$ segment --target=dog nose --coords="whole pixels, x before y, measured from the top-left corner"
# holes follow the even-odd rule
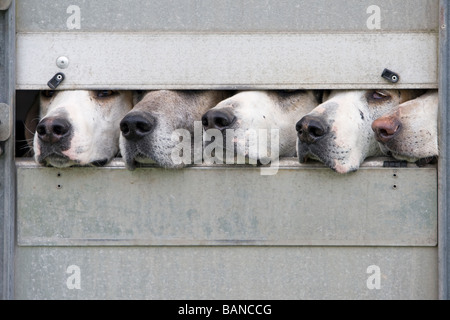
[[[40,121],[36,128],[36,132],[40,140],[44,142],[54,144],[58,142],[65,137],[69,135],[72,127],[69,121],[63,118],[49,117],[50,118],[45,118]]]
[[[328,127],[324,124],[322,119],[316,117],[310,116],[305,116],[296,123],[296,130],[298,134],[300,141],[306,143],[311,144],[327,134],[328,132]]]
[[[232,110],[226,109],[219,110],[210,110],[205,113],[202,117],[202,124],[205,129],[209,129],[213,128],[221,130],[224,130],[231,127],[232,124],[236,121],[236,117]]]
[[[376,140],[380,142],[385,143],[389,141],[399,133],[401,129],[401,122],[395,118],[386,117],[380,118],[373,121],[372,126],[372,130],[374,131]]]
[[[129,114],[124,117],[120,123],[120,129],[123,135],[127,140],[136,141],[140,140],[151,132],[155,126],[156,120],[154,117],[148,114],[138,114]]]

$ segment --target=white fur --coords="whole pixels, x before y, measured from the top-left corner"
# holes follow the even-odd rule
[[[310,111],[318,105],[318,103],[312,91],[303,91],[288,93],[282,93],[275,91],[243,91],[221,102],[211,110],[231,109],[237,119],[231,129],[240,130],[248,134],[237,137],[242,139],[235,139],[235,146],[225,146],[229,149],[232,148],[239,156],[249,157],[249,150],[257,150],[256,160],[261,160],[267,156],[270,158],[275,156],[288,157],[296,156],[296,137],[295,124],[302,116]],[[271,136],[272,130],[278,130],[279,138],[278,153],[271,154],[275,146],[272,145]],[[262,139],[267,139],[267,149],[259,148],[255,145]],[[256,133],[257,139],[249,139],[248,132]],[[245,151],[236,147],[237,144],[245,145]],[[245,154],[238,154],[241,150]]]
[[[338,173],[346,173],[357,170],[366,157],[383,155],[374,137],[371,127],[372,121],[390,109],[415,96],[414,90],[382,90],[389,97],[385,99],[370,99],[376,91],[372,90],[336,90],[331,92],[324,102],[307,115],[321,120],[329,132],[313,143],[308,143],[298,140],[299,161],[305,161],[308,157],[321,161]]]
[[[431,90],[425,94],[414,99],[401,104],[391,110],[378,119],[378,121],[398,121],[401,125],[395,136],[386,142],[379,142],[380,146],[384,153],[391,155],[398,159],[413,162],[423,158],[434,157],[439,155],[438,144],[438,94],[437,90]]]
[[[47,158],[39,161],[42,146],[37,134],[34,137],[34,152],[36,161],[50,165],[66,167],[74,165],[87,165],[94,161],[106,159],[110,160],[119,152],[119,123],[122,118],[132,107],[132,92],[120,92],[114,96],[103,98],[96,98],[95,91],[83,90],[56,91],[54,96],[50,98],[41,97],[40,106],[40,119],[61,115],[67,116],[67,120],[71,123],[73,130],[73,135],[69,149],[60,152],[68,158],[66,163],[54,162],[50,156]]]
[[[172,139],[172,135],[180,130],[184,130],[193,136],[194,134],[194,121],[200,122],[202,114],[230,95],[227,91],[205,90],[193,91],[189,90],[185,91],[181,90],[156,90],[144,93],[142,98],[127,115],[138,115],[147,114],[156,119],[153,130],[148,134],[136,141],[126,139],[122,133],[120,136],[119,143],[122,156],[128,169],[133,171],[138,163],[155,163],[162,167],[169,168],[181,168],[192,163],[174,163],[172,153],[178,149],[180,143]],[[196,137],[189,137],[193,142]],[[200,132],[200,143],[202,142],[201,131]],[[191,143],[187,146],[191,149]]]

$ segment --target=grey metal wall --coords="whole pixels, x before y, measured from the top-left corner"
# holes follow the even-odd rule
[[[42,89],[58,69],[55,63],[60,56],[68,57],[68,67],[63,70],[67,77],[60,88],[210,88],[327,88],[380,88],[385,87],[408,88],[437,88],[438,16],[438,1],[319,1],[310,0],[256,1],[221,0],[213,1],[128,1],[126,6],[119,1],[111,5],[111,1],[44,1],[20,0],[17,9],[18,46],[17,89]],[[380,76],[385,67],[400,74],[401,80],[394,86]],[[379,10],[380,24],[372,22],[373,10]]]
[[[450,48],[448,39],[450,34],[450,7],[448,1],[440,1],[440,33],[439,37],[440,41],[439,62],[440,62],[439,85],[439,98],[440,104],[439,123],[440,139],[439,143],[441,155],[439,162],[439,197],[438,201],[439,205],[439,281],[439,296],[443,299],[450,299],[450,294],[449,290],[450,284],[450,257],[449,253],[450,243],[450,225],[449,214],[450,210],[449,193],[450,177],[448,169],[449,165],[449,133],[450,123],[449,125],[450,116],[448,109],[450,102],[449,88]]]
[[[321,165],[300,165],[293,159],[282,159],[277,175],[261,176],[259,167],[197,166],[180,170],[169,170],[153,167],[137,169],[134,173],[124,170],[122,161],[118,159],[106,168],[79,168],[59,169],[39,167],[30,160],[17,161],[18,193],[27,196],[19,200],[17,220],[16,294],[18,298],[44,299],[72,298],[83,299],[104,298],[203,299],[437,299],[437,178],[435,165],[417,170],[413,165],[407,168],[382,168],[382,161],[366,162],[359,172],[345,176],[337,175]],[[372,274],[371,267],[379,268],[380,288],[374,288],[367,284]],[[74,288],[71,279],[77,275],[80,287]],[[414,187],[420,182],[421,188]]]
[[[446,236],[446,160],[423,168],[382,168],[382,159],[367,161],[358,172],[340,177],[319,164],[300,165],[293,159],[284,159],[276,176],[261,176],[257,167],[198,166],[177,171],[150,167],[128,172],[119,159],[105,168],[42,169],[29,160],[17,159],[17,243],[14,269],[2,272],[14,278],[15,298],[38,299],[154,298],[283,299],[333,298],[340,299],[434,299],[447,297]],[[445,73],[438,57],[447,57],[445,22],[448,3],[435,1],[233,1],[139,1],[98,1],[46,1],[17,0],[17,89],[42,89],[56,72],[63,71],[67,76],[61,88],[302,88],[440,88],[446,88]],[[387,67],[400,74],[400,81],[394,85],[381,78],[381,71]],[[373,5],[379,6],[382,17],[379,28],[371,19]],[[62,68],[55,63],[63,55],[70,62]],[[1,167],[9,178],[14,169],[6,164]],[[99,20],[98,14],[105,6],[109,8]],[[12,266],[11,256],[1,265]],[[446,115],[442,95],[441,112]]]
[[[0,142],[0,242],[0,299],[7,299],[13,297],[13,278],[14,262],[13,258],[14,240],[15,184],[14,145],[14,113],[12,109],[14,105],[15,87],[15,65],[14,61],[15,57],[15,10],[14,3],[9,7],[10,1],[0,1],[0,104],[2,104],[1,111],[1,125],[2,138]],[[10,121],[6,120],[9,117],[4,114],[10,112]]]

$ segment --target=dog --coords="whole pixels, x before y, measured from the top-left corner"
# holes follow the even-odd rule
[[[133,106],[133,93],[129,91],[95,90],[46,90],[40,92],[37,102],[27,114],[26,125],[26,137],[31,142],[35,161],[41,165],[61,168],[73,166],[103,166],[110,162],[119,153],[119,137],[120,133],[119,126],[120,121]]]
[[[438,139],[438,90],[429,90],[424,94],[412,100],[402,103],[374,121],[371,126],[380,147],[384,154],[391,156],[399,160],[404,160],[408,162],[415,162],[419,167],[439,156]]]
[[[120,149],[127,169],[134,170],[138,164],[155,163],[161,167],[173,169],[182,168],[192,163],[193,146],[191,142],[193,141],[195,122],[199,122],[200,128],[199,136],[200,142],[200,153],[202,148],[202,139],[201,118],[204,113],[232,94],[226,90],[156,90],[145,92],[142,98],[134,107],[120,122]],[[188,148],[180,148],[180,142],[178,138],[177,133],[184,134],[184,139],[188,140]],[[183,156],[178,155],[185,152]]]
[[[295,90],[291,91],[273,90],[261,90],[259,91],[242,91],[221,102],[202,116],[202,124],[206,132],[212,129],[217,130],[213,140],[217,143],[217,137],[222,138],[218,146],[223,148],[218,153],[215,149],[215,157],[222,161],[227,152],[229,154],[228,163],[242,159],[247,163],[268,163],[278,157],[296,157],[296,137],[295,124],[298,119],[316,107],[321,102],[321,91]],[[205,150],[212,141],[205,141]]]
[[[297,138],[297,149],[299,162],[304,163],[309,159],[314,159],[320,161],[336,172],[342,174],[356,171],[365,158],[372,156],[378,156],[383,155],[371,128],[372,122],[386,112],[404,102],[412,99],[421,94],[421,90],[333,90],[324,94],[324,102],[303,117],[296,124]]]

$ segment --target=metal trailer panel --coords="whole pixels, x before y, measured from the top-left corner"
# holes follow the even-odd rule
[[[244,247],[193,247],[17,247],[16,299],[174,299],[191,300],[210,299],[235,300],[258,299],[264,300],[291,299],[437,299],[437,247]]]
[[[378,167],[364,167],[352,174],[340,175],[325,167],[301,165],[292,160],[284,159],[275,175],[261,175],[261,167],[197,166],[180,170],[171,170],[159,168],[145,168],[129,171],[122,167],[60,169],[39,167],[30,162],[17,162],[18,206],[17,210],[18,244],[22,246],[104,246],[177,245],[181,246],[202,245],[264,245],[281,246],[300,245],[365,246],[369,245],[406,246],[437,246],[437,179],[435,166],[418,169],[412,167],[387,169]]]
[[[448,160],[450,155],[450,150],[449,146],[450,140],[450,114],[448,110],[450,103],[449,85],[450,52],[449,38],[450,32],[450,7],[448,1],[442,0],[440,3],[440,27],[439,42],[440,46],[439,55],[439,130],[439,142],[440,156],[438,164],[438,208],[439,218],[438,222],[439,228],[438,232],[439,236],[439,298],[448,300],[450,297],[449,287],[450,287],[450,221],[449,217],[450,207],[449,196],[450,198],[450,177],[448,168],[450,164]]]
[[[93,32],[206,32],[213,33],[246,32],[333,32],[366,32],[372,30],[403,32],[438,32],[438,0],[410,0],[406,1],[376,0],[268,0],[261,1],[244,0],[172,0],[168,1],[152,0],[133,0],[125,1],[97,0],[93,1],[71,0],[19,0],[17,4],[17,32],[61,32],[70,31]],[[379,10],[380,24],[373,23],[371,18]],[[74,21],[79,16],[79,24]]]
[[[9,134],[3,134],[3,138],[8,140],[0,142],[0,299],[11,299],[14,295],[14,257],[13,253],[14,249],[15,193],[14,147],[15,143],[14,124],[15,115],[12,113],[2,119],[9,118],[9,123],[1,123],[3,133],[10,130]],[[0,3],[0,101],[3,105],[3,111],[8,112],[13,110],[15,101],[15,87],[14,89],[15,77],[15,1],[2,1]],[[4,126],[10,126],[9,130],[4,130]]]
[[[71,176],[70,171],[89,169],[73,168],[55,177],[55,169],[44,168],[40,171],[27,164],[18,171],[36,170],[36,177],[44,177],[48,200],[53,202],[52,194],[61,193],[75,206],[71,212],[77,215],[87,213],[92,225],[80,223],[71,216],[62,216],[47,204],[43,207],[56,215],[26,207],[30,217],[46,219],[51,227],[35,232],[25,219],[19,228],[15,282],[16,295],[12,293],[12,250],[5,249],[2,274],[4,297],[33,299],[156,298],[203,299],[275,298],[434,299],[438,297],[448,298],[448,238],[446,161],[439,160],[439,256],[436,246],[436,187],[426,187],[427,197],[412,187],[436,184],[436,169],[401,169],[400,184],[388,192],[383,186],[394,186],[393,169],[368,168],[343,179],[358,180],[358,175],[372,176],[366,171],[377,170],[383,172],[377,181],[377,195],[380,202],[387,196],[401,194],[421,205],[415,208],[407,204],[411,217],[395,205],[385,203],[382,209],[400,211],[403,215],[394,215],[393,225],[382,225],[391,241],[374,243],[370,237],[381,230],[362,224],[354,206],[348,215],[357,226],[369,228],[369,239],[354,231],[347,243],[340,218],[335,214],[327,226],[329,232],[317,242],[298,246],[306,241],[292,227],[289,234],[295,241],[269,234],[268,242],[260,238],[268,234],[267,220],[264,228],[254,228],[251,235],[238,228],[241,220],[223,215],[226,228],[195,228],[193,236],[181,247],[164,233],[174,231],[161,223],[166,216],[156,216],[163,232],[155,232],[137,228],[126,230],[114,228],[116,208],[123,209],[123,203],[116,202],[109,210],[95,212],[89,208],[101,190],[93,190],[88,204],[67,194],[67,189],[86,188],[86,183]],[[68,55],[67,79],[60,88],[98,88],[110,83],[100,76],[91,81],[79,72],[103,73],[114,81],[114,88],[275,88],[287,89],[300,87],[321,88],[397,88],[436,87],[440,81],[442,128],[446,129],[446,108],[447,94],[445,62],[438,67],[438,46],[436,1],[393,2],[389,1],[351,2],[301,1],[301,8],[326,8],[330,18],[313,20],[321,10],[309,15],[305,10],[294,10],[295,1],[264,1],[275,10],[259,7],[258,2],[251,1],[245,4],[261,10],[247,12],[225,8],[226,16],[232,16],[234,24],[219,19],[218,30],[211,26],[220,14],[206,10],[210,2],[189,1],[191,11],[175,0],[158,3],[165,12],[154,12],[156,22],[142,22],[142,18],[131,22],[126,18],[135,15],[127,6],[120,17],[121,6],[108,8],[108,17],[119,22],[114,30],[94,12],[111,3],[104,1],[42,1],[19,0],[18,33],[18,89],[44,89],[48,80],[59,70],[55,62],[60,55]],[[152,76],[142,84],[118,65],[109,66],[105,57],[119,59],[121,54],[108,49],[121,49],[115,42],[129,39],[126,43],[145,50],[150,48],[139,40],[170,46],[180,42],[188,53],[181,61],[194,63],[192,68],[177,65],[178,59],[173,58],[154,74],[150,66],[159,68],[164,56],[175,57],[182,51],[150,51],[158,60],[119,61],[141,76]],[[332,70],[312,79],[291,75],[291,65],[282,64],[276,55],[299,64],[313,58],[332,59],[330,66],[316,63],[315,68]],[[200,50],[225,39],[239,48],[227,48],[256,59],[235,68],[233,59],[219,55],[214,58],[192,46],[191,39]],[[382,8],[382,29],[367,29],[367,10],[360,18],[355,10],[366,9],[374,3]],[[310,51],[315,36],[320,40],[315,43],[328,51],[308,55],[301,51],[299,57],[279,51],[278,47],[290,48],[290,40]],[[115,168],[92,169],[96,178],[107,181],[109,173],[129,182],[130,173],[120,166]],[[369,266],[379,266],[381,271],[381,289],[368,289]],[[379,75],[385,66],[401,74],[401,82],[395,85],[383,82]],[[67,29],[73,11],[66,11],[71,4],[81,7],[81,29]],[[202,70],[205,80],[193,74],[194,67],[212,68],[217,62],[225,74],[223,79],[213,77],[215,70]],[[439,28],[444,31],[448,23],[447,2],[441,1]],[[101,53],[78,51],[80,37],[90,39],[91,49]],[[11,247],[13,219],[7,218],[5,223],[7,246]],[[1,180],[14,189],[13,169],[7,168]],[[226,173],[230,168],[192,168],[183,171],[189,175],[195,170],[204,172],[221,170]],[[330,169],[298,167],[283,170],[324,172]],[[449,54],[445,38],[440,40],[441,59]],[[336,36],[356,50],[344,50],[342,43],[328,43]],[[81,289],[73,288],[76,270],[81,271]],[[130,58],[139,58],[143,54],[130,47],[125,49]],[[39,56],[34,40],[44,41],[39,47],[52,57]],[[6,190],[6,216],[14,213]],[[222,11],[232,0],[212,2]],[[28,70],[21,67],[32,51],[38,59],[27,60]],[[418,239],[404,235],[419,227]],[[184,218],[194,226],[195,217],[186,212]],[[285,25],[269,11],[287,17]],[[421,208],[428,200],[432,205],[432,213]],[[172,20],[163,15],[178,7]],[[160,172],[162,169],[146,168],[136,172]],[[19,191],[18,205],[23,206],[26,200]],[[226,77],[238,71],[237,83]],[[223,234],[232,235],[220,243],[216,237]],[[254,35],[263,42],[259,45],[251,42]],[[359,72],[371,77],[369,82],[359,77]],[[286,72],[289,81],[284,81],[278,72]],[[109,224],[103,223],[99,214],[105,214]],[[37,186],[31,193],[42,193],[41,186]],[[351,245],[361,238],[364,246]],[[29,183],[17,187],[21,190],[29,189]],[[135,212],[132,222],[142,222]],[[142,242],[129,235],[145,236]],[[255,23],[242,18],[256,16]],[[56,205],[63,209],[63,202],[56,199]],[[119,77],[114,76],[113,68],[121,72]],[[157,1],[147,1],[149,7],[156,5]],[[261,57],[251,51],[262,49]],[[306,71],[301,64],[294,71]],[[394,228],[400,231],[392,241]],[[269,65],[268,69],[254,68],[256,62],[258,67]],[[46,6],[45,13],[40,12],[41,4]],[[226,230],[238,230],[233,234],[226,234]],[[108,184],[107,189],[114,190],[114,184]],[[200,18],[189,21],[193,14]],[[172,226],[180,222],[172,218]],[[275,225],[279,234],[283,227]],[[248,78],[241,73],[252,72]],[[245,241],[235,241],[240,235]],[[247,214],[246,218],[260,219]],[[407,196],[403,188],[409,186]],[[355,185],[345,190],[356,190]],[[248,219],[246,227],[254,222]],[[129,237],[115,239],[124,234]]]
[[[437,88],[437,63],[438,41],[437,33],[362,33],[308,34],[286,33],[224,33],[220,34],[190,33],[67,33],[22,33],[17,36],[17,89],[48,89],[47,83],[57,72],[62,71],[66,77],[58,89],[104,88],[113,89],[143,89],[170,88],[174,89],[255,88],[280,89],[305,88],[320,89],[391,88]],[[395,85],[380,76],[385,67],[399,74],[400,79]],[[60,56],[68,59],[62,70],[56,64]]]

